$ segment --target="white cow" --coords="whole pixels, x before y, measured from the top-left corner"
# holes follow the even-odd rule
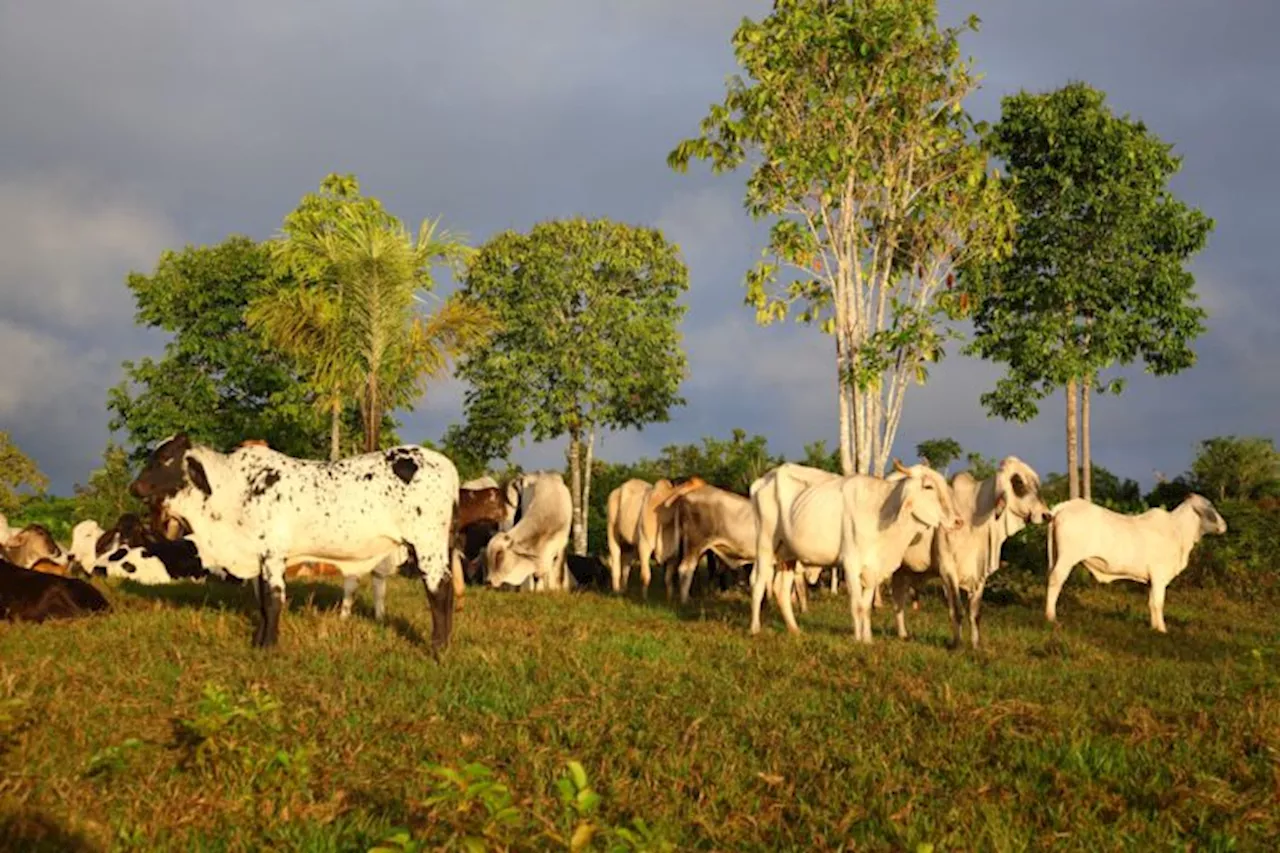
[[[186,522],[203,563],[224,567],[233,577],[257,578],[261,618],[254,645],[268,647],[277,644],[280,613],[285,604],[285,566],[298,561],[334,562],[348,575],[368,572],[388,557],[394,559],[401,545],[410,548],[422,575],[432,613],[434,650],[445,646],[451,637],[456,579],[450,579],[450,529],[457,503],[458,475],[452,462],[432,450],[406,445],[334,462],[301,461],[263,446],[246,446],[226,455],[192,442],[182,433],[159,445],[130,489],[136,497],[162,500],[165,512]]]
[[[1074,567],[1082,562],[1097,581],[1103,583],[1126,580],[1149,584],[1150,627],[1162,633],[1167,633],[1163,615],[1166,586],[1186,568],[1191,550],[1205,534],[1224,534],[1228,526],[1208,498],[1192,493],[1173,511],[1155,508],[1138,515],[1124,515],[1081,499],[1068,500],[1053,507],[1047,545],[1050,572],[1048,583],[1045,614],[1048,621],[1056,621],[1056,603],[1064,583]]]
[[[702,479],[695,476],[677,483],[664,478],[652,484],[638,479],[628,480],[610,493],[607,505],[607,534],[610,557],[610,568],[614,591],[621,592],[628,585],[632,556],[639,562],[643,593],[646,597],[651,579],[650,560],[656,560],[660,566],[666,566],[677,556],[679,543],[673,506],[680,497],[706,485]]]
[[[459,489],[466,490],[478,490],[490,488],[500,488],[500,485],[492,476],[486,475],[481,477],[462,483]]]
[[[88,573],[113,578],[121,578],[145,585],[159,585],[168,584],[174,581],[163,561],[147,552],[145,548],[137,547],[119,547],[94,558]]]
[[[91,573],[96,560],[96,544],[105,531],[101,527],[95,520],[85,520],[76,524],[73,528],[69,554],[70,558],[70,567],[85,573]]]
[[[913,538],[940,525],[955,529],[964,523],[956,513],[950,489],[941,475],[924,465],[905,467],[895,459],[895,468],[905,476],[893,482],[863,474],[839,477],[817,469],[790,464],[780,466],[751,484],[751,496],[758,520],[757,556],[752,593],[752,634],[760,631],[760,606],[773,580],[775,559],[792,560],[811,566],[840,565],[848,584],[855,639],[871,643],[870,610],[875,588],[898,568]],[[794,572],[788,571],[777,601],[790,631],[798,632],[790,601]]]
[[[962,640],[961,591],[968,595],[968,617],[972,647],[978,648],[981,601],[986,582],[999,567],[1000,553],[1004,542],[1029,524],[1041,524],[1049,519],[1049,510],[1041,497],[1039,476],[1029,465],[1011,454],[1002,460],[994,476],[980,482],[967,472],[956,474],[951,483],[957,510],[966,523],[958,530],[939,529],[923,536],[908,548],[901,568],[894,574],[892,584],[896,624],[899,638],[906,638],[905,611],[911,588],[928,576],[939,575],[943,582],[952,625],[951,647],[957,647]]]
[[[572,518],[572,505],[570,493],[560,473],[543,471],[523,474],[512,480],[508,487],[508,500],[518,507],[517,521],[509,530],[497,533],[486,546],[485,558],[490,586],[497,587],[507,584],[520,586],[531,580],[539,589],[558,590],[570,585],[565,559]]]

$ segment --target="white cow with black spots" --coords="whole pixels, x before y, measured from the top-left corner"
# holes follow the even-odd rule
[[[285,603],[285,568],[299,561],[327,561],[337,564],[346,576],[366,574],[405,546],[421,572],[432,613],[434,649],[446,646],[451,635],[456,579],[450,579],[450,536],[460,483],[455,466],[443,455],[418,446],[402,446],[328,463],[295,459],[264,446],[245,446],[227,455],[193,442],[181,433],[157,446],[130,490],[138,498],[162,500],[165,514],[184,520],[204,562],[224,567],[233,577],[257,578],[261,619],[253,641],[256,646],[273,647],[278,641],[279,617]]]

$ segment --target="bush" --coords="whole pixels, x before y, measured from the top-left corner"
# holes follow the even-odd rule
[[[11,527],[20,528],[30,524],[40,524],[47,528],[57,541],[69,544],[72,527],[76,519],[74,498],[41,495],[24,500],[19,511],[10,516],[8,520]]]

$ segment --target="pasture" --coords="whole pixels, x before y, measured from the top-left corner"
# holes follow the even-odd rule
[[[392,578],[385,626],[371,622],[367,584],[351,621],[336,619],[339,585],[293,583],[278,650],[266,654],[250,648],[249,590],[209,583],[148,588],[100,580],[117,612],[61,624],[0,626],[0,846],[17,850],[417,850],[456,849],[593,849],[836,850],[1274,850],[1280,842],[1280,632],[1273,609],[1173,585],[1165,637],[1148,629],[1145,587],[1070,581],[1060,604],[1058,630],[1043,622],[1040,577],[1004,570],[988,594],[983,651],[948,651],[942,599],[935,583],[907,619],[917,637],[905,643],[890,635],[891,611],[875,610],[875,644],[861,648],[852,641],[847,597],[814,594],[801,637],[787,636],[772,606],[760,637],[747,635],[747,602],[740,592],[700,597],[683,609],[652,601],[593,594],[524,595],[469,588],[451,648],[435,663],[424,643],[431,626],[420,583]]]

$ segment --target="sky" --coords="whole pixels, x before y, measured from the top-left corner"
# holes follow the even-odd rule
[[[140,0],[111,4],[90,0],[0,0],[0,365],[0,425],[49,475],[54,493],[66,494],[98,465],[108,437],[106,391],[123,377],[121,361],[161,353],[166,336],[135,325],[126,274],[151,271],[163,249],[217,243],[233,232],[265,239],[328,172],[356,173],[364,189],[409,223],[436,216],[478,244],[503,229],[527,229],[539,220],[582,214],[658,226],[682,251],[691,275],[683,333],[691,371],[669,423],[605,436],[597,454],[619,462],[739,427],[768,437],[771,450],[797,456],[805,443],[837,433],[831,339],[793,322],[761,329],[742,302],[744,272],[760,256],[766,230],[742,209],[745,173],[714,176],[697,163],[684,176],[667,169],[665,156],[678,141],[693,134],[735,67],[729,38],[742,17],[766,14],[768,0],[272,0]],[[1280,6],[1272,0],[1076,0],[1070,3],[1011,0],[942,1],[944,18],[977,13],[983,28],[962,45],[985,79],[966,105],[978,118],[997,120],[1001,96],[1025,89],[1043,92],[1080,78],[1105,91],[1114,109],[1141,119],[1185,159],[1173,191],[1216,220],[1216,230],[1192,266],[1209,320],[1194,369],[1161,379],[1134,372],[1125,395],[1094,400],[1094,461],[1149,486],[1156,470],[1171,476],[1187,469],[1199,439],[1224,434],[1273,436],[1280,411],[1280,372],[1271,367],[1280,319],[1273,206],[1280,195],[1280,171],[1269,164],[1280,145],[1280,56],[1274,49]],[[894,452],[908,460],[921,439],[946,435],[987,456],[1019,455],[1043,473],[1065,469],[1061,394],[1045,402],[1036,421],[1016,425],[986,418],[978,398],[1002,373],[999,367],[960,356],[955,344],[926,386],[911,388]],[[463,415],[460,383],[436,382],[400,429],[407,442],[437,438]],[[514,458],[526,466],[560,465],[561,444],[519,447]]]

